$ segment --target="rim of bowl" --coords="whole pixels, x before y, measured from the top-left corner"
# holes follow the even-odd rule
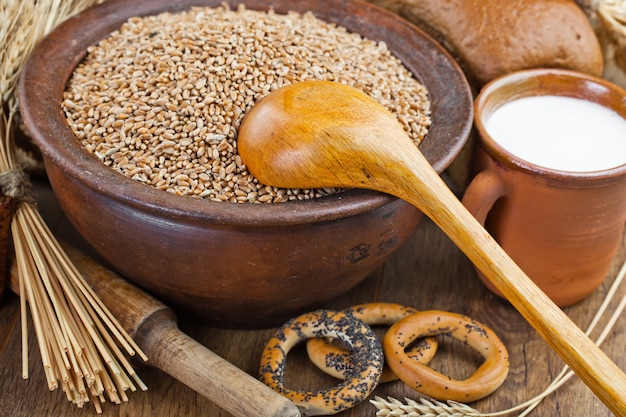
[[[193,6],[220,6],[223,0],[140,1],[110,0],[87,9],[64,22],[41,41],[35,48],[24,65],[18,87],[21,116],[34,142],[44,155],[44,161],[56,164],[69,176],[93,190],[142,211],[192,218],[201,218],[223,224],[275,225],[298,224],[316,221],[330,221],[378,208],[397,199],[392,196],[369,190],[349,190],[326,197],[272,204],[243,204],[214,202],[203,199],[177,196],[133,180],[104,165],[82,147],[67,123],[61,107],[62,97],[67,83],[75,68],[85,57],[87,47],[96,43],[118,28],[130,17],[185,10]],[[445,49],[424,32],[399,16],[372,4],[351,0],[328,2],[303,0],[278,2],[270,0],[228,0],[232,10],[242,3],[248,9],[265,10],[272,8],[279,14],[293,9],[300,12],[311,11],[323,20],[330,20],[371,39],[386,41],[391,52],[400,59],[429,92],[432,124],[419,149],[439,174],[457,157],[468,139],[473,121],[473,99],[469,84],[458,64]],[[379,27],[384,27],[384,36],[371,36]],[[403,41],[391,43],[395,38]]]

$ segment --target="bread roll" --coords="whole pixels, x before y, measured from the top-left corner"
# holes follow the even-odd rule
[[[603,55],[599,41],[587,16],[573,0],[369,0],[374,3],[394,11],[423,29],[446,47],[459,62],[473,86],[478,88],[494,78],[516,70],[539,67],[557,67],[575,70],[601,76],[603,69]]]

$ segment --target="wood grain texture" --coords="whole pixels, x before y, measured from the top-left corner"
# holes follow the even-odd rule
[[[522,402],[539,393],[561,369],[563,362],[512,307],[486,290],[477,277],[469,261],[432,222],[425,220],[414,235],[383,267],[348,294],[327,304],[329,308],[340,308],[369,301],[384,301],[401,303],[420,309],[443,309],[466,314],[488,325],[500,336],[510,352],[511,370],[503,385],[492,395],[472,405],[483,412],[498,411]],[[44,380],[36,344],[31,336],[31,352],[30,379],[21,380],[20,357],[19,304],[16,296],[7,292],[0,306],[0,416],[29,417],[67,416],[72,417],[96,415],[92,408],[78,409],[67,401],[60,391],[49,392]],[[146,392],[130,393],[130,402],[120,405],[104,404],[103,417],[118,417],[159,415],[229,417],[229,413],[156,368],[142,367],[138,372],[150,389]],[[232,330],[210,327],[193,318],[179,315],[179,326],[182,331],[239,368],[256,377],[262,349],[272,330]],[[579,379],[573,378],[554,394],[549,396],[530,416],[552,417],[578,415],[593,417],[607,417],[613,415]],[[290,353],[286,381],[289,387],[305,389],[328,387],[338,382],[319,371],[308,360],[304,349],[299,347]],[[469,375],[478,363],[474,352],[442,338],[440,350],[432,363],[433,367],[458,378]],[[610,278],[586,300],[565,310],[575,323],[585,327],[601,302],[614,276],[626,258],[626,242],[622,242],[610,274]],[[626,356],[622,353],[626,341],[626,317],[621,317],[602,348],[621,369],[626,369]],[[385,397],[389,395],[401,400],[407,397],[415,399],[421,396],[399,381],[378,386],[374,394]],[[376,407],[366,402],[339,417],[374,416]],[[64,222],[59,222],[60,232],[67,236],[73,235]],[[626,295],[626,287],[618,291],[618,297]]]

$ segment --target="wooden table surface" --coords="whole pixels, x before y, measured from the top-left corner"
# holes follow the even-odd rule
[[[325,307],[339,309],[355,304],[376,301],[400,303],[420,309],[448,310],[465,314],[488,325],[499,335],[509,350],[511,361],[510,373],[503,385],[492,395],[472,405],[483,413],[500,411],[525,401],[544,390],[564,364],[560,359],[508,303],[492,295],[479,281],[469,261],[433,223],[425,219],[410,240],[381,268],[348,294],[329,302]],[[26,381],[21,378],[21,354],[19,300],[13,293],[6,291],[0,303],[0,417],[95,416],[95,410],[90,406],[80,409],[68,402],[61,390],[51,392],[47,389],[32,329],[30,336],[30,377]],[[131,393],[129,402],[118,405],[106,402],[103,406],[103,417],[134,416],[226,416],[230,415],[176,380],[156,369],[144,367],[137,372],[149,387],[149,391]],[[273,330],[248,331],[211,328],[189,317],[179,317],[180,329],[207,347],[256,377],[262,348]],[[543,417],[558,416],[611,416],[610,412],[581,381],[574,377],[556,392],[545,399],[530,415]],[[458,379],[466,378],[480,363],[480,357],[467,347],[443,337],[438,353],[431,366]],[[303,349],[299,345],[288,357],[287,385],[293,388],[308,389],[329,387],[337,383],[310,364]],[[566,309],[567,314],[583,328],[587,326],[626,257],[626,243],[622,242],[608,279],[596,292],[582,302]],[[52,229],[62,238],[77,242],[74,232],[56,205],[49,189],[44,186],[38,187],[41,198],[40,207]],[[602,348],[622,369],[626,369],[626,317],[621,316]],[[375,396],[418,399],[420,395],[401,382],[382,384],[375,390]],[[375,416],[376,408],[367,401],[338,416]],[[611,308],[626,294],[626,288],[620,288]]]

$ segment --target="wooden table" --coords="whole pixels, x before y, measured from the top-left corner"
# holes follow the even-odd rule
[[[500,411],[525,401],[542,391],[563,366],[562,361],[508,303],[492,295],[478,279],[469,261],[433,223],[426,219],[407,243],[381,268],[348,294],[329,302],[325,307],[338,309],[355,304],[376,301],[395,302],[423,309],[438,309],[463,313],[488,325],[499,335],[509,349],[511,364],[509,376],[501,387],[491,396],[472,405],[483,413]],[[88,416],[96,413],[92,407],[78,408],[67,401],[61,390],[49,392],[45,382],[33,331],[30,329],[30,377],[26,381],[21,378],[21,353],[19,299],[6,290],[0,305],[0,417]],[[134,416],[189,416],[224,417],[229,415],[206,399],[162,372],[152,368],[141,368],[138,373],[150,389],[146,392],[130,393],[130,402],[119,405],[104,403],[103,417]],[[189,317],[179,317],[181,329],[207,347],[256,377],[261,351],[272,330],[249,331],[211,328]],[[610,412],[579,379],[572,378],[556,392],[545,399],[530,416],[611,416]],[[481,358],[467,347],[443,337],[438,353],[431,366],[458,379],[466,378],[480,363]],[[304,389],[329,387],[337,383],[308,362],[304,350],[299,347],[289,355],[287,383],[290,387]],[[608,279],[595,293],[582,302],[565,310],[583,329],[587,326],[626,257],[626,244],[623,240]],[[49,224],[63,239],[79,242],[75,233],[57,206],[49,189],[44,186],[38,187],[41,198],[40,206]],[[622,369],[626,369],[626,317],[621,316],[602,348]],[[418,399],[420,395],[399,381],[378,386],[375,396]],[[338,416],[375,416],[376,408],[367,401]],[[613,309],[626,292],[626,283],[612,304]]]

